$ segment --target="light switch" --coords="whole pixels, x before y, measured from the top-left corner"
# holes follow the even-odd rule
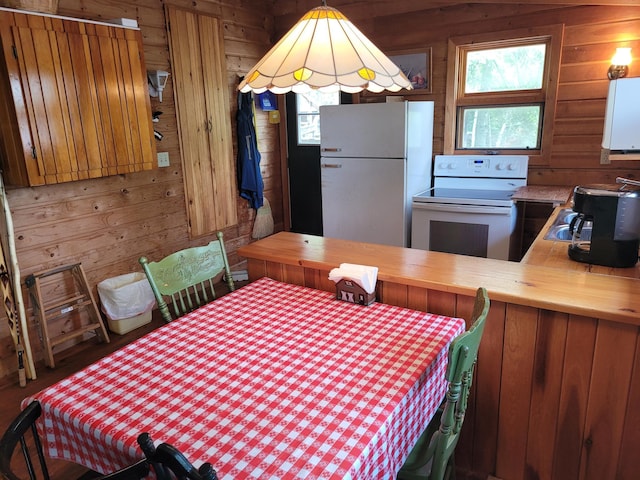
[[[169,154],[168,152],[158,152],[157,155],[158,167],[170,167]]]

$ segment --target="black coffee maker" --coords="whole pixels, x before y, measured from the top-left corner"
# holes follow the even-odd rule
[[[632,267],[637,263],[640,244],[640,183],[630,180],[618,178],[618,182],[624,184],[601,184],[575,187],[573,198],[573,210],[578,213],[571,222],[570,229],[573,238],[568,250],[568,257],[580,262],[620,268]],[[583,233],[590,224],[591,230],[590,239],[585,241]]]

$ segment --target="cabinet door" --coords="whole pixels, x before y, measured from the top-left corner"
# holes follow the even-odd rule
[[[230,107],[221,21],[217,18],[167,6],[174,86],[183,171],[191,237],[198,237],[237,223],[236,199],[237,194],[232,142]]]
[[[29,185],[51,184],[132,172],[152,168],[155,149],[149,102],[137,31],[101,25],[29,16],[28,25],[23,21],[11,27],[12,58],[7,58],[7,70],[12,82],[12,91],[18,124],[28,122],[28,132],[21,126],[21,140],[24,145],[25,156],[24,161]],[[9,38],[3,35],[3,43]]]
[[[96,123],[99,135],[103,134],[105,145],[102,166],[103,175],[120,174],[152,169],[155,163],[155,142],[151,120],[151,112],[145,67],[142,62],[141,42],[137,39],[139,31],[113,28],[100,25],[90,25],[91,30],[87,32],[88,46],[85,50],[91,57],[90,62],[93,68],[94,82],[98,103],[99,118]]]
[[[73,45],[82,41],[78,36],[36,28],[12,27],[13,43],[19,65],[19,72],[26,103],[33,144],[35,148],[39,176],[46,184],[78,180],[80,175],[89,173],[88,157],[85,144],[97,144],[95,128],[90,129],[91,123],[82,124],[82,117],[96,118],[97,112],[90,111],[88,116],[86,110],[92,108],[92,103],[79,101],[87,89],[82,87],[83,77],[76,83],[74,66],[80,76],[89,69],[82,57],[74,54]]]

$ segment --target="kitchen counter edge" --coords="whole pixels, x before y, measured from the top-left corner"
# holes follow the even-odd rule
[[[486,287],[492,300],[620,322],[640,326],[640,280],[541,266],[459,255],[351,241],[289,232],[281,232],[239,248],[238,254],[243,257],[282,264],[313,268],[328,271],[344,262],[378,266],[378,280],[472,296],[478,287]]]

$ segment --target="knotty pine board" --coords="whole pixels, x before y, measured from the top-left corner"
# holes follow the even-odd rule
[[[157,150],[169,152],[171,167],[149,171],[42,187],[11,189],[8,194],[16,228],[18,258],[23,275],[66,263],[81,262],[96,296],[95,286],[103,279],[134,271],[141,271],[137,258],[143,255],[160,257],[176,250],[205,243],[216,238],[212,235],[194,240],[189,239],[172,80],[170,75],[162,103],[151,97],[152,111],[163,111],[159,122],[152,125],[165,136],[157,145]],[[235,155],[235,134],[236,89],[238,74],[243,74],[267,51],[272,27],[261,0],[229,1],[204,0],[194,6],[192,1],[177,0],[172,4],[220,16],[225,24],[225,37],[230,116]],[[132,18],[138,21],[142,34],[147,69],[171,70],[165,25],[164,4],[161,0],[84,2],[80,0],[60,0],[58,14],[65,16],[102,21],[114,18]],[[263,169],[265,176],[265,194],[269,197],[277,228],[282,228],[282,201],[278,126],[269,124],[266,113],[256,110]],[[245,200],[237,199],[238,224],[224,230],[225,242],[230,262],[234,268],[242,268],[243,261],[236,253],[237,247],[250,242],[255,212],[248,208]],[[15,356],[4,317],[0,321],[0,376],[7,377],[7,381],[17,380]],[[31,336],[36,358],[42,358],[35,328],[31,328]],[[25,295],[27,309],[31,305]]]

